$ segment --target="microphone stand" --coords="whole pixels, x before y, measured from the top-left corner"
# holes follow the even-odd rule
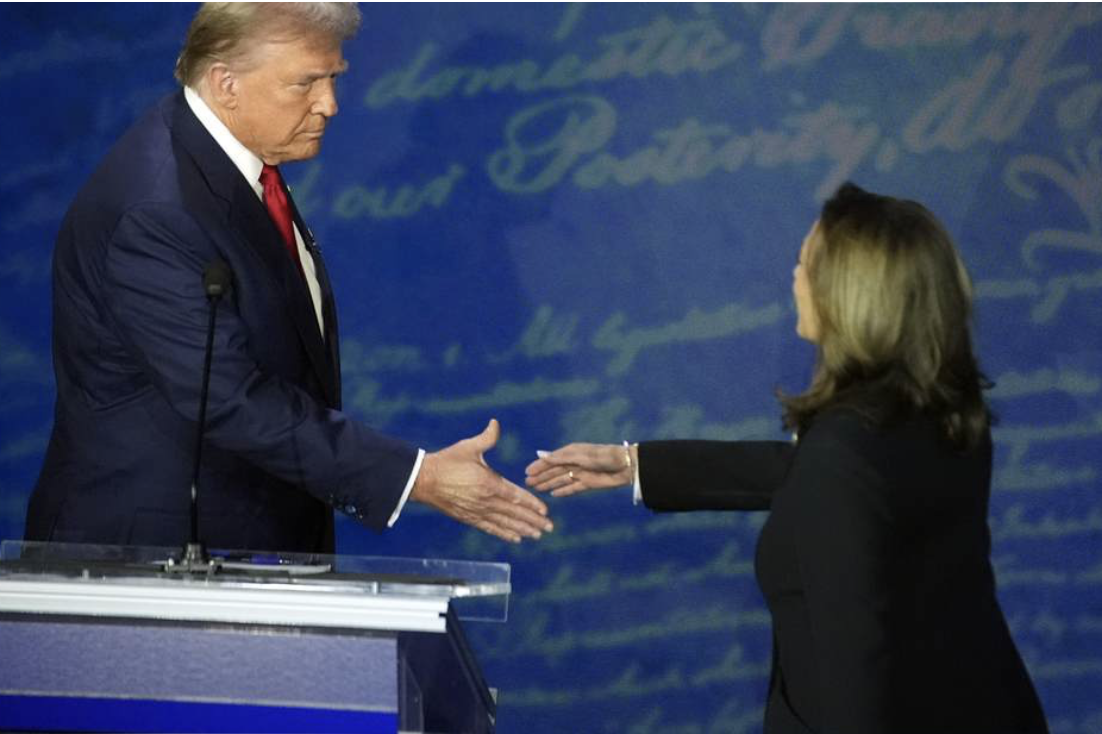
[[[202,573],[210,575],[218,571],[221,565],[221,559],[211,559],[199,536],[198,490],[212,359],[217,307],[222,297],[229,291],[232,274],[225,262],[217,258],[207,266],[203,278],[205,291],[209,305],[209,315],[194,456],[192,480],[190,490],[190,540],[185,544],[179,561],[169,558],[164,567],[165,571],[179,573]]]

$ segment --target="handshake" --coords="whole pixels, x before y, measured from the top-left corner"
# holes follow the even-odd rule
[[[546,505],[534,495],[504,478],[490,467],[483,455],[495,446],[500,436],[500,425],[493,418],[481,434],[458,442],[444,449],[426,454],[409,499],[431,506],[458,521],[510,542],[519,543],[524,538],[538,539],[553,528]],[[550,492],[554,496],[566,496],[591,489],[606,488],[632,484],[638,460],[635,447],[612,445],[573,443],[552,452],[539,451],[537,460],[526,468],[526,484],[538,492]]]

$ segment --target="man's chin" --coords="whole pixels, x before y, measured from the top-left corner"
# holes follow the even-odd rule
[[[289,150],[283,157],[282,162],[291,162],[305,160],[315,157],[320,152],[321,146],[321,138],[313,140],[296,145],[293,149]]]

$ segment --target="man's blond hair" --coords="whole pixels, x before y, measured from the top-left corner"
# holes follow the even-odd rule
[[[264,40],[291,40],[304,37],[315,37],[339,43],[349,39],[358,32],[362,16],[355,3],[332,2],[282,3],[225,3],[203,3],[192,22],[175,68],[175,77],[182,85],[195,87],[212,64],[221,62],[232,65],[247,64],[251,52]]]

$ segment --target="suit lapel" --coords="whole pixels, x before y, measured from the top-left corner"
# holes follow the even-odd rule
[[[334,407],[341,408],[341,385],[338,326],[335,300],[330,279],[321,250],[311,230],[306,226],[288,186],[288,199],[290,203],[295,224],[305,243],[307,251],[315,265],[315,271],[321,291],[323,320],[325,327],[324,341],[332,371],[331,379],[334,390]]]
[[[296,265],[288,255],[281,236],[272,221],[267,211],[252,189],[245,184],[236,194],[231,216],[243,237],[261,257],[285,295],[288,312],[331,405],[337,406],[339,399],[338,386],[334,378],[334,369],[330,355],[320,331],[313,303],[306,284]]]
[[[256,193],[194,115],[180,91],[172,100],[172,127],[174,136],[196,162],[212,191],[230,204],[228,224],[257,255],[264,265],[276,287],[282,292],[289,316],[297,331],[304,349],[331,405],[340,405],[339,380],[331,352],[320,332],[309,291],[295,264],[287,254],[282,238]],[[299,220],[300,232],[308,231]],[[328,292],[328,278],[323,288]]]

